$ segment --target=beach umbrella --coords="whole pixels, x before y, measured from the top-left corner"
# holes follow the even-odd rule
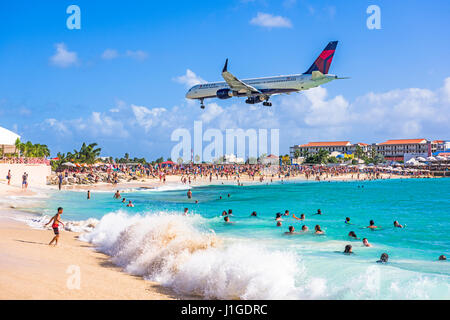
[[[77,166],[76,165],[70,162],[66,162],[62,164],[62,166],[73,167]]]
[[[437,159],[435,157],[431,156],[429,158],[428,156],[426,160],[429,161],[436,161]]]
[[[423,162],[428,161],[423,157],[417,157],[416,160],[419,161]]]

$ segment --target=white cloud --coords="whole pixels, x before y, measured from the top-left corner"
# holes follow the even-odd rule
[[[56,53],[51,57],[50,58],[50,62],[54,65],[58,67],[62,67],[64,68],[78,63],[78,60],[77,53],[72,51],[68,51],[66,45],[63,43],[59,43],[55,45],[56,47]]]
[[[222,107],[221,107],[216,103],[209,103],[211,104],[207,104],[207,105],[204,112],[203,111],[200,117],[201,119],[204,123],[209,123],[214,119],[216,118],[224,111]]]
[[[195,85],[203,83],[206,83],[206,81],[197,75],[192,71],[189,69],[187,69],[185,75],[179,76],[173,79],[179,83],[185,84],[186,87],[189,88]]]
[[[119,55],[117,51],[118,50],[112,49],[107,49],[102,53],[101,58],[105,60],[112,60],[118,57]]]
[[[287,18],[280,16],[273,16],[275,15],[259,12],[258,12],[256,17],[255,17],[250,20],[250,24],[270,28],[280,28],[284,27],[286,28],[290,28],[293,26],[292,25],[291,21]]]
[[[55,129],[57,132],[65,134],[69,133],[69,131],[65,125],[60,121],[57,120],[53,118],[50,118],[43,121],[48,126]]]
[[[145,52],[141,50],[131,51],[133,50],[127,50],[125,55],[136,60],[142,61],[146,59],[148,56],[149,55]]]
[[[150,128],[159,124],[164,124],[161,117],[167,110],[164,108],[156,108],[150,109],[146,107],[142,106],[137,106],[132,104],[131,107],[133,113],[135,117],[136,122],[148,132]]]

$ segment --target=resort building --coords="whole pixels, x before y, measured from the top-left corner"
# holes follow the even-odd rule
[[[312,154],[317,153],[321,150],[328,151],[330,154],[334,152],[338,152],[343,154],[348,153],[355,153],[357,146],[361,147],[364,152],[368,152],[371,148],[370,144],[361,143],[357,143],[353,144],[349,141],[334,141],[332,142],[309,142],[308,144],[298,145],[290,147],[290,156],[295,159],[295,153],[298,149],[301,155],[307,153]]]
[[[267,165],[278,165],[279,163],[279,157],[272,154],[269,155],[265,157],[263,157],[259,160],[260,164]]]
[[[384,142],[377,144],[377,152],[383,155],[386,160],[399,161],[406,161],[414,157],[422,156],[423,157],[429,157],[432,153],[432,142],[425,139],[399,139],[395,140],[388,140]]]

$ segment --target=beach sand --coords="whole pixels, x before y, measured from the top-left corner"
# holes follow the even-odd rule
[[[47,245],[53,236],[53,231],[32,229],[23,223],[7,217],[7,215],[15,214],[1,210],[0,218],[0,299],[143,299],[174,299],[179,298],[174,293],[154,282],[146,281],[139,277],[127,274],[112,263],[107,255],[95,251],[91,245],[77,240],[78,233],[61,231],[60,242],[57,247],[51,247]],[[74,288],[69,289],[68,284],[76,284],[73,271],[79,267],[80,275],[80,289]]]

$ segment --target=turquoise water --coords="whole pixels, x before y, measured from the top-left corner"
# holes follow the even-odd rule
[[[247,289],[224,289],[218,285],[214,285],[202,278],[209,291],[196,287],[195,291],[207,297],[224,298],[236,297],[245,298],[313,298],[342,299],[450,299],[450,268],[447,261],[437,261],[440,254],[450,255],[450,179],[409,179],[362,182],[307,182],[261,185],[236,186],[226,185],[193,187],[193,200],[186,199],[186,190],[131,190],[122,193],[122,197],[132,200],[136,207],[130,208],[112,198],[112,192],[92,192],[92,199],[88,201],[84,192],[57,192],[39,209],[50,216],[58,206],[64,207],[63,220],[101,219],[106,213],[123,214],[129,219],[134,216],[157,215],[163,212],[179,217],[185,207],[198,218],[182,220],[203,234],[213,231],[222,242],[222,250],[233,248],[217,268],[226,273],[229,269],[221,270],[223,264],[240,263],[240,255],[249,256],[244,252],[263,252],[244,265],[237,267],[233,264],[234,273],[242,273]],[[174,283],[176,278],[172,273],[167,281],[167,271],[164,276],[135,271],[136,273],[164,282],[184,292],[192,291],[192,283]],[[302,212],[306,215],[306,221],[298,221],[288,217],[283,217],[282,227],[276,227],[275,214],[287,210],[299,217]],[[256,285],[275,291],[270,294],[260,296],[247,287],[259,281],[268,283]],[[289,236],[283,235],[291,224],[299,232],[302,225],[307,225],[311,231],[303,234]],[[362,246],[361,240],[352,240],[346,235],[353,230],[360,239],[367,238],[374,247],[368,248]],[[224,224],[221,211],[233,209],[232,224]],[[260,274],[249,275],[249,270],[267,263],[267,269],[261,269],[264,279],[259,279]],[[214,268],[210,260],[216,260],[217,254],[204,259],[195,268],[201,268],[205,265]],[[383,265],[375,263],[383,252],[389,253],[389,264]],[[382,229],[375,231],[364,228],[372,218]],[[353,246],[354,255],[348,256],[341,253],[347,243]],[[314,235],[312,231],[316,224],[320,224],[326,235]],[[402,229],[393,227],[394,219],[407,226]],[[131,262],[122,257],[119,264],[128,266]],[[345,217],[350,217],[353,225],[344,224]],[[323,216],[312,215],[320,208]],[[250,217],[251,211],[256,211],[259,217]],[[143,243],[132,243],[139,248]],[[188,268],[184,259],[182,268]],[[270,264],[273,259],[277,260],[275,265]],[[107,252],[112,250],[109,242]],[[123,229],[130,225],[125,222]],[[116,225],[124,224],[118,220]]]

